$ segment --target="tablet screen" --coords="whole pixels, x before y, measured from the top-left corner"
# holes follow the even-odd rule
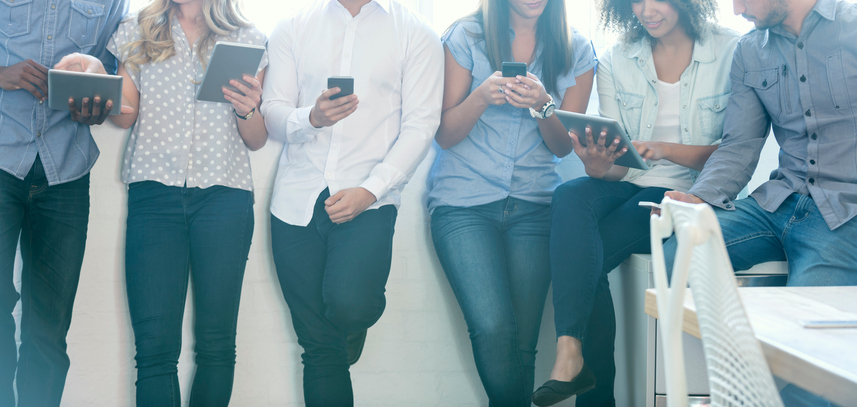
[[[229,103],[224,96],[221,88],[225,87],[237,92],[239,91],[229,84],[230,80],[241,80],[244,75],[255,77],[266,47],[239,43],[217,42],[206,69],[203,79],[197,89],[196,100],[222,103]]]
[[[49,108],[56,110],[69,110],[68,103],[69,97],[74,99],[76,107],[80,110],[84,97],[92,100],[97,96],[101,98],[103,104],[108,100],[113,100],[113,106],[109,115],[117,115],[121,113],[121,104],[123,80],[122,76],[97,74],[49,69],[48,78]]]

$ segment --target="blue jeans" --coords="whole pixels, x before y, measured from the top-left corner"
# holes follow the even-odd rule
[[[473,207],[439,207],[434,209],[431,218],[432,237],[438,257],[464,315],[468,328],[477,370],[492,407],[503,406],[529,406],[533,390],[536,348],[543,309],[548,288],[550,271],[548,259],[549,231],[549,207],[513,198]]]
[[[89,175],[67,183],[49,186],[39,156],[24,180],[20,180],[0,169],[0,308],[0,406],[15,406],[13,380],[17,377],[18,406],[59,406],[69,366],[66,339],[72,316],[72,308],[78,284],[86,241],[90,201],[89,190]],[[19,236],[23,261],[21,295],[16,291],[13,281],[14,263]],[[16,327],[12,313],[20,296],[22,303],[21,328],[21,347],[17,349],[15,338]]]
[[[775,212],[770,213],[761,208],[753,197],[735,201],[735,211],[728,211],[715,208],[732,265],[736,271],[749,269],[754,265],[770,261],[787,261],[789,270],[788,286],[857,286],[857,218],[853,218],[835,230],[830,230],[811,197],[794,193],[785,200]],[[789,384],[781,393],[786,406],[810,405],[815,406],[827,406],[830,402]],[[669,271],[672,267],[676,246],[675,238],[671,237],[664,245],[665,259]]]
[[[643,188],[627,182],[612,182],[585,177],[566,182],[554,191],[551,210],[550,260],[557,336],[573,336],[582,342],[584,360],[596,376],[596,388],[577,396],[577,406],[615,406],[614,393],[615,366],[614,361],[614,347],[616,328],[615,315],[607,275],[632,253],[650,253],[649,209],[638,206],[639,201],[660,202],[667,188]]]
[[[197,368],[190,397],[190,406],[226,406],[230,400],[234,375],[236,326],[244,272],[254,227],[253,196],[249,191],[219,186],[204,189],[167,186],[151,180],[129,184],[125,263],[129,309],[135,337],[137,370],[136,393],[137,406],[180,406],[181,400],[177,372],[177,367],[182,341],[182,323],[188,288],[189,277],[193,279],[195,350]]]
[[[272,216],[271,225],[273,255],[281,288],[290,311],[298,342],[305,350],[301,356],[304,366],[303,388],[306,407],[340,407],[353,405],[353,394],[350,377],[346,343],[346,332],[359,332],[367,329],[378,321],[386,307],[385,288],[392,261],[392,243],[397,212],[393,205],[386,205],[374,210],[367,210],[348,222],[334,225],[325,210],[324,200],[330,196],[326,189],[318,197],[310,223],[304,227],[287,224]]]

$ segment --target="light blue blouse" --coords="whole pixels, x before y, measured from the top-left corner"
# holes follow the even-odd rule
[[[554,167],[560,160],[549,151],[540,133],[536,120],[530,116],[528,109],[516,108],[509,104],[489,106],[463,141],[446,150],[440,149],[428,179],[428,206],[430,210],[440,206],[470,207],[494,202],[510,196],[534,203],[549,204],[554,189],[562,182]],[[465,19],[455,24],[442,39],[458,64],[472,72],[471,93],[494,72],[487,57],[485,42],[481,39],[482,27],[475,19]],[[576,77],[594,68],[597,61],[590,41],[574,29],[572,43],[573,55],[572,68],[568,73],[557,78],[557,92],[551,95],[559,107],[566,89],[576,84]],[[527,69],[541,79],[542,66],[537,62]],[[541,44],[534,59],[540,61]]]

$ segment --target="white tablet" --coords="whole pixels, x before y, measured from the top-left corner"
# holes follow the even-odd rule
[[[568,131],[574,130],[578,136],[581,144],[586,145],[585,134],[585,127],[591,127],[593,138],[597,140],[598,136],[602,130],[606,131],[609,143],[615,137],[620,137],[620,142],[617,149],[627,146],[628,150],[614,162],[618,165],[645,170],[650,169],[643,159],[639,154],[622,127],[617,121],[605,117],[593,116],[558,110],[554,112]]]
[[[241,80],[244,75],[255,77],[266,47],[246,44],[225,42],[217,42],[207,65],[203,80],[197,87],[196,100],[223,103],[230,103],[224,98],[222,87],[238,92],[233,86],[229,85],[230,80]]]
[[[121,108],[123,80],[122,76],[87,73],[50,69],[48,73],[48,80],[49,108],[57,110],[69,110],[68,103],[69,98],[74,98],[76,108],[81,108],[83,98],[89,98],[91,107],[95,97],[99,96],[104,104],[108,100],[113,100],[113,106],[109,115],[120,115]]]

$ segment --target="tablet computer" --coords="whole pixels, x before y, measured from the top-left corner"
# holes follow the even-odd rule
[[[229,84],[230,79],[242,81],[244,75],[255,77],[265,52],[265,46],[226,42],[216,42],[202,81],[197,87],[196,100],[222,103],[230,103],[224,98],[222,87],[238,92],[238,90]]]
[[[113,107],[108,115],[119,115],[121,111],[123,77],[118,75],[110,75],[87,73],[50,69],[48,73],[48,80],[49,108],[57,110],[69,110],[68,103],[69,98],[74,98],[76,108],[81,109],[83,98],[88,98],[92,101],[96,96],[100,97],[103,104],[108,100],[113,100]]]
[[[593,116],[558,110],[555,110],[555,113],[566,129],[570,131],[572,130],[579,135],[579,140],[581,144],[586,145],[585,134],[585,127],[591,127],[593,138],[597,140],[598,136],[602,130],[606,131],[608,142],[617,137],[621,138],[617,149],[627,146],[628,150],[614,162],[618,165],[645,170],[650,169],[643,159],[639,154],[622,127],[617,121],[609,118],[597,116]]]

